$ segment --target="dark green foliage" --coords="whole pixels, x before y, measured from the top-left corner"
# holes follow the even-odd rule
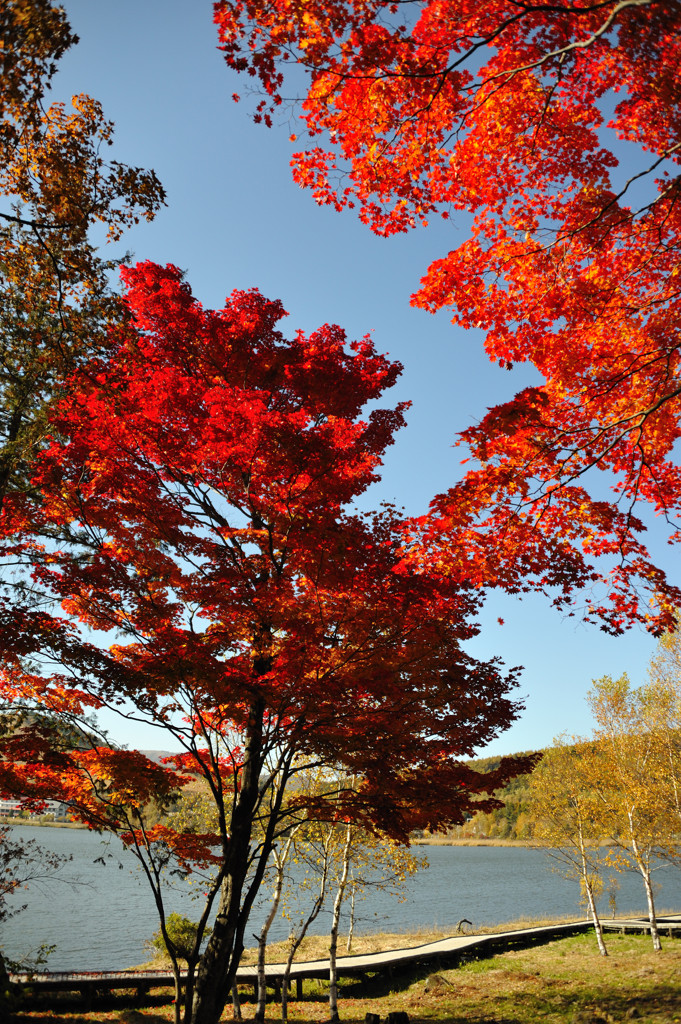
[[[170,913],[166,919],[166,931],[167,937],[174,947],[177,957],[186,960],[193,956],[199,924],[178,913]],[[160,928],[154,934],[150,942],[151,946],[163,955],[168,953],[168,946]]]

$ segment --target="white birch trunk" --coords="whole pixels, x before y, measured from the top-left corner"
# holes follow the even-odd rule
[[[337,973],[336,966],[338,933],[341,909],[347,885],[352,837],[352,826],[349,822],[346,827],[346,838],[343,850],[341,875],[339,881],[333,908],[329,955],[329,1001],[330,1019],[333,1023],[339,1020],[338,1009]]]
[[[269,931],[280,905],[284,878],[284,868],[291,845],[293,836],[289,836],[281,856],[276,849],[274,853],[276,869],[276,878],[270,910],[258,936],[257,987],[257,1005],[254,1019],[260,1024],[265,1021],[266,1007],[266,983],[265,960],[267,941]]]
[[[594,925],[599,951],[602,956],[608,955],[604,940],[602,925],[597,910],[593,887],[592,872],[589,864],[585,839],[580,815],[578,834],[581,859],[581,869],[584,888],[587,898],[589,910]]]
[[[350,953],[352,949],[352,944],[354,935],[355,915],[356,885],[354,879],[351,882],[351,894],[350,915],[347,940],[346,945],[346,951]]]
[[[285,1023],[288,1019],[288,996],[291,968],[295,955],[307,931],[320,912],[325,901],[328,878],[329,864],[329,850],[328,845],[325,849],[325,853],[319,891],[311,912],[292,943],[283,974],[281,992],[281,1020]]]
[[[630,814],[631,840],[631,847],[637,867],[643,879],[646,894],[651,937],[654,951],[661,951],[662,948],[657,925],[656,913],[650,866],[649,865],[650,857],[644,857],[636,840]]]

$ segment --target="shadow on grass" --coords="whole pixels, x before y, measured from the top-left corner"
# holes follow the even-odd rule
[[[114,1017],[105,1017],[104,1020],[116,1021],[116,1024],[169,1024],[171,1017],[169,1012],[162,1014],[146,1013],[142,1014],[134,1010],[121,1012]],[[30,1017],[17,1014],[15,1018],[17,1024],[54,1024],[59,1018],[57,1011],[51,1012],[46,1011],[44,1014],[32,1012]],[[89,1012],[85,1011],[81,1014],[68,1016],[68,1024],[93,1024],[93,1018]],[[97,1020],[102,1020],[101,1015]]]
[[[54,1021],[60,1014],[82,1014],[82,1016],[69,1016],[69,1024],[91,1024],[91,1014],[117,1013],[116,1020],[126,1020],[130,1017],[130,1024],[143,1018],[138,1012],[138,1008],[168,1007],[172,1005],[174,994],[170,989],[149,993],[140,996],[136,991],[107,992],[85,998],[80,993],[74,992],[59,994],[51,993],[27,994],[15,1012],[15,1019],[19,1021],[25,1020],[35,1024],[41,1024]],[[155,1016],[145,1012],[143,1019],[153,1024],[157,1021],[167,1024],[169,1014]]]

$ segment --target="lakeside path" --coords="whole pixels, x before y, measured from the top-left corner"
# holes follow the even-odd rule
[[[586,931],[593,927],[590,921],[583,920],[570,923],[488,933],[481,935],[457,935],[430,943],[380,952],[339,957],[337,961],[337,977],[385,973],[389,974],[400,968],[433,965],[438,969],[456,965],[462,957],[478,948],[487,952],[527,946]],[[11,976],[12,981],[30,983],[35,992],[78,990],[85,995],[117,989],[134,989],[143,994],[153,987],[167,986],[172,983],[172,972],[161,970],[146,971],[88,972],[47,972],[30,975],[17,974]],[[291,966],[290,977],[300,987],[304,979],[329,977],[329,962],[327,958],[296,963]],[[267,964],[265,970],[268,983],[279,990],[285,969],[284,963]],[[255,964],[238,968],[237,983],[257,985],[257,969]]]
[[[485,956],[515,948],[525,948],[591,930],[594,924],[585,919],[569,923],[494,932],[478,935],[458,935],[413,947],[407,947],[380,952],[339,957],[337,961],[337,977],[385,973],[389,976],[405,968],[433,967],[437,970],[456,967],[461,960],[477,956]],[[165,970],[145,971],[89,972],[61,972],[11,975],[11,980],[20,983],[29,983],[36,993],[52,991],[78,991],[85,997],[119,989],[134,989],[142,996],[152,988],[165,987],[173,983],[172,972]],[[289,980],[296,983],[298,998],[302,993],[302,982],[306,979],[327,979],[329,975],[329,959],[317,959],[292,964]],[[603,921],[606,930],[629,931],[646,931],[651,928],[647,919],[641,917]],[[265,971],[268,985],[275,988],[279,997],[286,966],[282,963],[266,964]],[[659,930],[670,935],[681,935],[681,914],[658,917]],[[255,964],[238,968],[237,983],[257,985],[257,969]]]

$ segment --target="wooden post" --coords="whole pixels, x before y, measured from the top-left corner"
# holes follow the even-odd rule
[[[137,1001],[142,1001],[148,993],[151,985],[147,982],[138,982],[135,989]]]

